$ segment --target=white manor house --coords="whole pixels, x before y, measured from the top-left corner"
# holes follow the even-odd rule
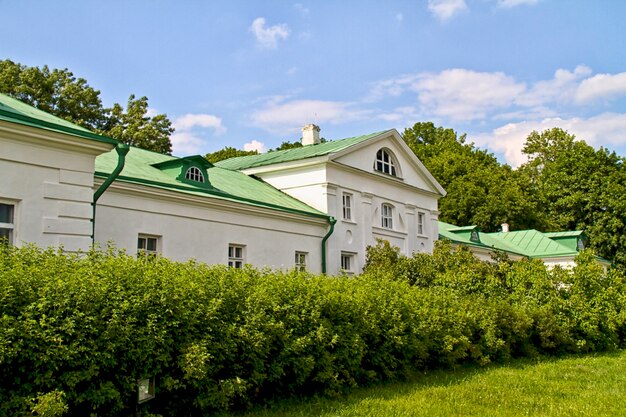
[[[95,243],[105,247],[109,242],[130,253],[142,252],[156,253],[177,261],[192,259],[202,262],[240,267],[246,264],[286,269],[295,268],[331,274],[360,272],[364,264],[366,248],[381,238],[400,248],[402,253],[431,252],[438,235],[438,199],[446,194],[443,189],[394,130],[320,143],[318,126],[306,125],[303,129],[303,147],[229,159],[213,165],[201,156],[174,157],[127,146],[0,94],[0,235],[15,245],[62,246],[67,252],[86,251]]]

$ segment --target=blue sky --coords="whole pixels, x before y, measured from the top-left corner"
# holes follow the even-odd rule
[[[228,146],[262,150],[278,146],[284,140],[299,140],[302,124],[317,123],[324,138],[337,139],[394,128],[400,131],[418,121],[430,121],[468,135],[468,139],[514,166],[524,161],[520,151],[528,132],[559,126],[596,147],[604,146],[626,156],[626,0],[542,0],[284,1],[116,1],[1,1],[0,57],[31,66],[67,68],[100,91],[104,104],[125,103],[131,93],[149,98],[151,111],[166,113],[177,128],[172,138],[175,155],[203,154]]]

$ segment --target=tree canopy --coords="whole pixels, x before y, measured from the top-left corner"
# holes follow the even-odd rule
[[[513,228],[521,229],[542,227],[544,220],[538,216],[535,205],[522,185],[519,176],[507,165],[501,165],[493,155],[466,142],[466,134],[459,135],[452,129],[435,126],[432,122],[418,122],[403,132],[404,140],[431,173],[446,190],[448,194],[439,201],[440,220],[460,225],[476,224],[484,231],[496,231],[502,223],[508,223]]]
[[[174,130],[171,122],[164,113],[153,116],[148,115],[148,97],[135,98],[134,94],[130,94],[126,108],[116,103],[110,108],[105,108],[102,103],[99,90],[92,88],[84,78],[76,78],[72,72],[67,69],[51,69],[47,66],[40,67],[30,67],[8,60],[0,60],[0,92],[4,93],[39,109],[103,135],[146,149],[162,153],[172,153],[170,137]]]
[[[259,154],[256,150],[249,151],[241,150],[231,147],[227,146],[222,149],[212,153],[207,153],[205,157],[209,162],[214,163],[224,160],[236,157],[252,155]]]

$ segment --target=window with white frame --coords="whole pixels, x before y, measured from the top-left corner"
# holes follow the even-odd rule
[[[348,274],[353,274],[355,271],[355,255],[354,253],[342,252],[341,255],[341,271]]]
[[[352,220],[352,206],[353,198],[352,194],[348,193],[343,193],[342,199],[343,215],[343,219],[346,220]]]
[[[417,231],[418,235],[424,235],[425,229],[425,213],[421,212],[418,212],[417,217]]]
[[[395,163],[393,158],[391,152],[385,149],[379,149],[376,155],[376,160],[374,166],[374,170],[393,176],[397,176],[397,171]]]
[[[138,237],[137,252],[139,255],[154,256],[158,255],[159,251],[160,237],[151,235],[140,234]]]
[[[204,176],[202,172],[199,168],[195,167],[191,167],[186,171],[185,175],[185,179],[193,181],[198,182],[204,183]]]
[[[15,204],[0,203],[0,243],[6,243],[13,244],[14,227],[15,229],[14,220]]]
[[[235,268],[243,268],[245,261],[245,246],[242,245],[230,244],[228,248],[228,266]]]
[[[309,253],[305,252],[296,251],[295,254],[295,269],[298,271],[306,271],[308,254]]]
[[[389,204],[383,203],[381,206],[381,227],[389,229],[393,229],[393,207]]]

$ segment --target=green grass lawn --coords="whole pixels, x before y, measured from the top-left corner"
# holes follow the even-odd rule
[[[416,375],[408,381],[380,385],[355,391],[349,395],[338,399],[311,399],[286,401],[267,409],[259,409],[236,416],[257,417],[336,416],[340,417],[449,416],[626,416],[626,351],[598,355],[550,359],[533,362],[527,360],[513,361],[506,365],[495,365],[479,368],[466,368],[450,371],[434,371]]]

